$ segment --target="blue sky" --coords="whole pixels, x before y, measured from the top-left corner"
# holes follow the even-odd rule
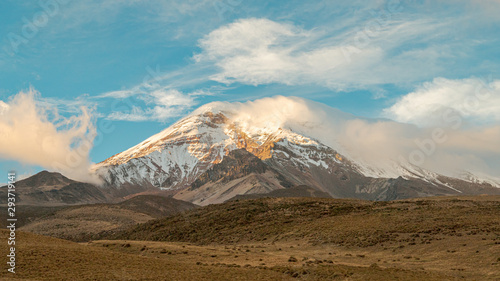
[[[434,121],[428,119],[430,108],[409,110],[405,103],[439,104],[462,112],[471,127],[499,124],[497,98],[488,101],[489,110],[461,111],[459,102],[472,93],[462,90],[478,82],[495,88],[500,75],[500,0],[411,1],[244,1],[240,0],[172,1],[73,1],[69,0],[13,1],[5,0],[0,5],[0,100],[8,106],[18,93],[32,89],[37,106],[57,109],[62,119],[82,115],[81,106],[88,108],[99,137],[90,152],[90,161],[99,162],[134,145],[171,124],[200,105],[213,101],[242,101],[277,95],[305,97],[364,117],[383,117],[424,126],[433,125]],[[38,165],[0,153],[2,169],[33,173],[43,168]],[[107,120],[107,131],[99,127]]]

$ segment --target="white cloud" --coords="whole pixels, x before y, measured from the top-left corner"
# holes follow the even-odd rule
[[[7,104],[4,102],[0,100],[0,115],[1,115],[5,114],[3,113],[7,111],[9,107],[8,104]]]
[[[37,102],[38,92],[32,89],[26,92],[21,92],[14,96],[8,103],[0,102],[3,109],[0,113],[0,158],[12,160],[31,165],[38,165],[50,170],[60,172],[73,179],[81,181],[97,183],[97,179],[89,173],[91,162],[89,158],[89,152],[93,145],[93,140],[96,134],[93,119],[88,109],[81,107],[81,114],[65,118],[59,115],[55,108],[43,107]]]
[[[104,93],[97,97],[106,98],[118,98],[116,99],[122,98],[126,98],[134,94],[134,91],[130,90],[121,90],[117,91],[113,91]]]
[[[210,60],[214,62],[225,71],[212,77],[215,81],[227,83],[234,80],[249,84],[260,84],[286,80],[286,77],[295,72],[296,65],[290,57],[290,53],[294,51],[294,45],[285,43],[289,40],[291,44],[297,40],[307,40],[308,33],[291,25],[281,24],[265,19],[241,20],[227,26],[222,27],[212,32],[199,42],[205,52],[194,57],[197,61]]]
[[[187,113],[190,109],[198,103],[196,99],[206,96],[212,96],[221,91],[221,87],[212,87],[195,89],[189,92],[184,92],[176,89],[190,87],[208,81],[207,77],[204,73],[203,67],[189,66],[177,71],[167,72],[161,71],[158,64],[155,69],[146,66],[146,74],[141,83],[129,88],[113,91],[103,93],[91,98],[98,101],[110,101],[111,113],[106,114],[106,118],[114,120],[140,122],[141,121],[150,121],[165,122],[171,118],[180,116]]]
[[[457,129],[436,127],[420,128],[406,124],[389,121],[370,122],[358,119],[346,122],[344,129],[340,135],[341,142],[348,150],[351,157],[355,159],[359,159],[378,168],[387,169],[392,161],[406,162],[438,173],[450,176],[456,176],[465,171],[489,175],[498,178],[497,172],[500,166],[500,126],[496,125],[482,129],[469,129],[461,128]]]
[[[135,106],[131,106],[129,110],[127,112],[117,111],[113,112],[106,116],[106,118],[110,120],[125,121],[131,121],[135,122],[146,121],[150,118],[144,111],[141,107]]]
[[[442,78],[437,78],[430,82],[425,83],[415,91],[406,95],[401,98],[392,106],[384,111],[385,115],[393,119],[401,122],[412,123],[422,126],[442,126],[447,124],[451,126],[453,115],[460,115],[463,121],[470,121],[482,123],[500,122],[500,80],[495,80],[490,82],[486,82],[477,78],[473,78],[458,80],[453,80]]]
[[[166,87],[161,87],[151,91],[137,91],[133,90],[123,91],[118,91],[106,93],[100,96],[100,98],[113,98],[119,100],[122,106],[112,106],[113,111],[106,117],[111,120],[130,121],[138,122],[141,121],[153,121],[164,122],[173,117],[176,117],[185,113],[196,104],[195,96],[200,95],[200,91],[186,94],[174,89],[170,89]]]
[[[316,84],[339,90],[352,88],[367,87],[378,84],[407,82],[430,77],[442,69],[437,62],[441,57],[454,57],[448,46],[435,44],[431,47],[416,49],[406,49],[402,52],[393,50],[415,40],[421,43],[444,32],[442,28],[452,23],[445,20],[419,19],[403,21],[392,20],[390,14],[388,19],[373,18],[356,26],[351,26],[344,32],[337,34],[330,34],[327,29],[319,29],[307,30],[291,24],[277,22],[266,19],[243,19],[216,29],[199,41],[202,52],[193,57],[199,63],[214,63],[220,71],[210,78],[216,81],[228,84],[236,82],[254,85],[274,83],[281,83],[289,85]]]

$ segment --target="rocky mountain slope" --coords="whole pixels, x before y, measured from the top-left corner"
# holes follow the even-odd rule
[[[106,191],[94,185],[75,181],[67,178],[59,173],[43,171],[42,172],[20,181],[15,184],[16,188],[16,203],[27,205],[54,205],[83,204],[107,202],[112,197]],[[0,204],[6,204],[8,188],[6,185],[0,188]]]
[[[230,152],[225,156],[221,162],[215,165],[197,178],[190,187],[179,191],[174,197],[178,199],[192,202],[199,205],[204,205],[224,202],[240,194],[266,194],[278,189],[285,189],[294,186],[294,183],[290,182],[286,178],[252,154],[244,149],[238,149]]]

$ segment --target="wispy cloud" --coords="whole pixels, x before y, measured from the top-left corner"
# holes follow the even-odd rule
[[[403,96],[392,106],[384,111],[385,115],[397,121],[408,123],[412,123],[423,126],[429,126],[442,125],[449,121],[453,114],[457,114],[464,119],[463,122],[468,121],[481,124],[488,123],[496,123],[500,122],[500,80],[487,81],[483,79],[473,78],[454,80],[442,78],[437,78],[430,82],[425,83],[413,92]]]
[[[111,120],[132,121],[152,121],[165,122],[171,118],[184,114],[196,104],[195,97],[200,92],[188,93],[186,94],[174,89],[162,88],[150,92],[134,93],[127,91],[113,92],[102,95],[102,97],[110,97],[122,99],[126,97],[127,101],[121,103],[126,106],[118,108],[106,116],[106,118]]]
[[[209,81],[206,68],[202,66],[198,66],[190,65],[179,70],[168,72],[162,72],[158,65],[155,70],[150,67],[146,67],[146,74],[141,83],[127,89],[106,92],[93,97],[87,98],[95,102],[104,101],[108,103],[108,110],[112,111],[105,114],[105,118],[112,120],[129,121],[138,122],[145,121],[166,122],[173,118],[185,114],[198,104],[198,99],[203,97],[215,95],[217,92],[222,91],[223,87],[215,86],[204,87],[200,85]],[[194,88],[196,89],[184,90],[180,90],[187,88]]]
[[[441,58],[451,58],[456,54],[447,44],[410,48],[404,45],[417,40],[421,43],[427,43],[431,38],[446,32],[443,28],[450,28],[452,21],[431,19],[409,19],[405,21],[395,20],[388,13],[387,18],[381,19],[375,17],[358,26],[352,26],[340,34],[331,34],[325,27],[307,30],[295,25],[264,19],[253,18],[240,20],[213,31],[198,42],[203,52],[194,56],[197,62],[212,63],[220,70],[210,78],[221,83],[231,84],[236,82],[253,85],[280,83],[290,85],[315,84],[338,90],[369,87],[382,84],[411,82],[432,77],[443,69],[438,63]]]

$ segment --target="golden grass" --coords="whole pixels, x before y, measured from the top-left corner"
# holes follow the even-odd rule
[[[0,280],[294,280],[298,278],[302,280],[453,280],[453,277],[431,272],[425,272],[421,270],[406,270],[399,268],[382,268],[376,265],[366,266],[337,264],[326,261],[318,262],[314,257],[295,263],[290,263],[288,255],[294,253],[299,257],[303,254],[314,254],[310,249],[278,250],[278,248],[261,245],[241,245],[234,249],[221,246],[196,246],[183,243],[174,243],[139,241],[98,241],[82,244],[18,231],[17,265],[15,275],[4,271],[0,272]],[[0,231],[0,239],[6,239],[7,231]]]
[[[354,200],[314,199],[264,199],[235,202],[201,208],[171,217],[142,224],[119,234],[121,240],[99,240],[81,244],[18,231],[18,264],[15,279],[36,280],[300,280],[500,280],[500,196],[488,197],[438,198],[383,202],[370,202]],[[0,273],[0,280],[14,276],[5,270]],[[0,240],[6,241],[7,231],[0,231]]]

